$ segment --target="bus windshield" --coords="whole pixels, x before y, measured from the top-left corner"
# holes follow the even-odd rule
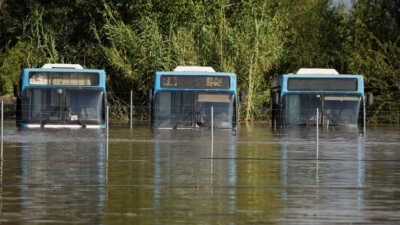
[[[317,107],[319,110],[319,123],[331,126],[340,125],[357,125],[360,106],[361,98],[360,96],[348,95],[332,95],[310,94],[290,94],[285,96],[285,110],[284,114],[286,123],[288,125],[315,125],[316,121],[316,115]]]
[[[214,127],[219,128],[232,128],[234,119],[235,107],[233,94],[229,93],[201,92],[167,91],[157,92],[154,107],[154,126],[160,128],[173,128],[196,127],[211,127],[211,106],[213,106],[214,116]]]
[[[59,123],[98,124],[104,123],[104,119],[105,115],[104,110],[104,94],[102,90],[93,88],[87,89],[57,88],[52,87],[52,88],[26,88],[22,97],[22,120],[28,122],[33,122],[50,123],[55,122]]]

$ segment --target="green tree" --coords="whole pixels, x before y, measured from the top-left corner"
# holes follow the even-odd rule
[[[397,9],[400,7],[399,3],[388,1],[379,2],[366,0],[360,0],[354,7],[352,15],[351,37],[349,41],[351,49],[347,59],[350,72],[363,74],[366,79],[366,88],[375,94],[375,103],[373,107],[372,120],[376,121],[380,115],[387,112],[400,111],[400,105],[397,100],[400,96],[400,80],[399,76],[400,68],[400,36],[399,23],[400,13]],[[390,122],[391,118],[384,118]]]

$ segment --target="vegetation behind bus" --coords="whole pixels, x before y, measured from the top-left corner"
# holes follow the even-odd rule
[[[5,0],[0,2],[0,96],[11,97],[22,69],[39,67],[45,63],[76,63],[88,68],[105,69],[107,74],[108,100],[112,108],[112,118],[127,120],[129,115],[130,90],[134,91],[135,119],[149,120],[147,90],[153,86],[153,75],[155,71],[170,71],[178,65],[210,65],[217,71],[232,72],[238,74],[238,88],[247,92],[247,101],[240,105],[240,119],[245,120],[269,120],[270,110],[270,88],[272,77],[294,71],[301,67],[312,67],[335,68],[342,74],[364,74],[367,91],[373,92],[375,99],[373,106],[368,109],[369,121],[375,123],[383,122],[396,123],[400,109],[400,33],[400,2],[390,1],[358,0],[351,10],[336,6],[327,0],[310,1],[306,4],[299,0],[245,1],[228,0],[191,2],[181,0],[155,1],[106,1],[77,1],[62,5],[55,1],[36,1],[26,4],[20,1]]]

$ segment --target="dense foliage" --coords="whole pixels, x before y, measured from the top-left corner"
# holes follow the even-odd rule
[[[269,87],[273,76],[294,71],[301,67],[321,67],[336,68],[340,73],[363,74],[366,79],[366,88],[376,96],[372,115],[387,111],[399,111],[400,85],[400,2],[394,1],[357,0],[349,10],[328,0],[297,0],[201,0],[137,0],[133,1],[99,0],[88,1],[78,0],[56,0],[52,1],[38,0],[0,0],[0,96],[13,96],[13,87],[24,67],[39,67],[45,63],[78,63],[87,68],[105,69],[108,76],[109,102],[113,105],[125,105],[129,100],[129,91],[134,90],[134,100],[137,111],[148,106],[146,91],[151,88],[154,71],[171,70],[178,65],[206,65],[214,67],[218,71],[235,72],[238,76],[238,88],[247,92],[247,101],[241,105],[241,119],[267,119],[269,110]]]

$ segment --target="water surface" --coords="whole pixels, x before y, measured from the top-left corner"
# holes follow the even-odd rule
[[[291,129],[274,132],[265,124],[241,125],[236,135],[230,131],[215,131],[213,149],[209,130],[192,131],[188,130],[154,132],[147,126],[138,126],[133,129],[118,127],[111,128],[109,142],[102,131],[78,130],[17,130],[13,122],[6,123],[4,152],[5,160],[1,162],[0,211],[0,223],[5,224],[304,224],[400,224],[400,133],[398,128],[368,128],[366,136],[360,135],[358,131],[350,130],[320,131],[318,148],[315,128]]]

